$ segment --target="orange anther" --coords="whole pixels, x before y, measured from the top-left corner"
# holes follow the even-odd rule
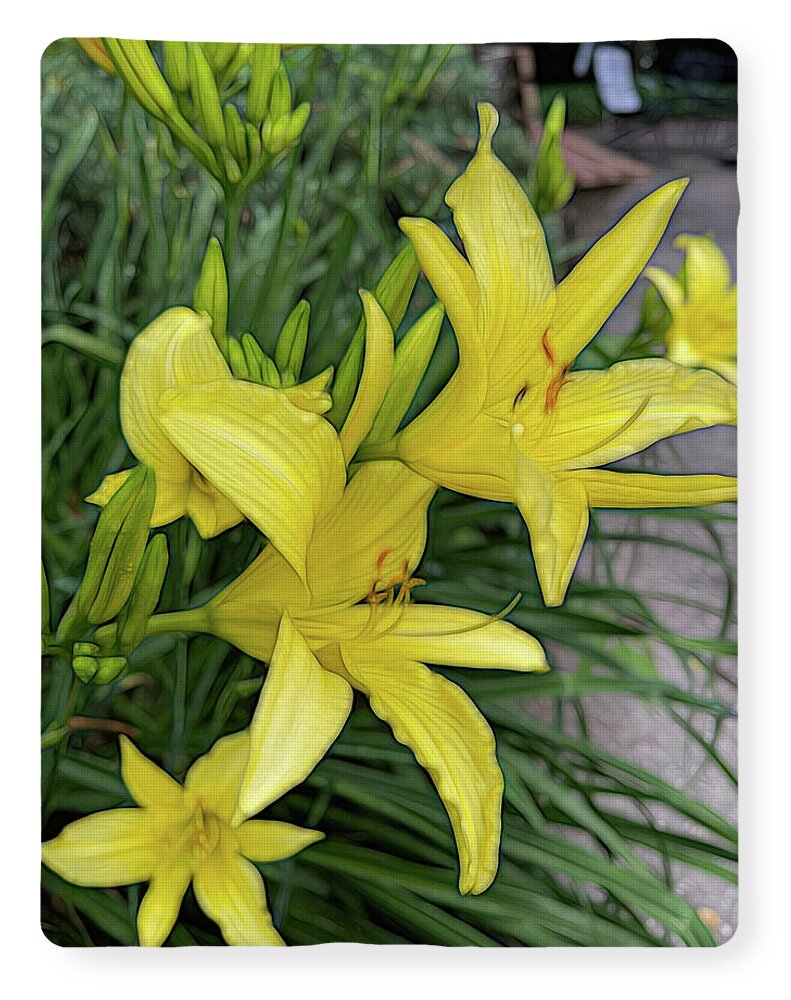
[[[554,355],[548,341],[549,332],[549,328],[547,328],[544,333],[542,339],[542,346],[546,357],[550,364],[554,364]]]

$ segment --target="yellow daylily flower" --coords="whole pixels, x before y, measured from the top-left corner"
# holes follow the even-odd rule
[[[642,450],[662,438],[715,424],[736,422],[734,389],[712,372],[693,373],[665,360],[627,361],[604,371],[572,371],[572,365],[638,277],[660,239],[688,181],[673,181],[646,197],[590,250],[569,275],[556,287],[542,227],[520,185],[491,150],[499,116],[492,106],[479,104],[480,142],[467,170],[451,186],[446,197],[467,255],[466,259],[438,227],[426,219],[405,219],[400,222],[453,326],[459,345],[458,368],[439,397],[389,443],[362,450],[360,458],[398,458],[418,473],[447,488],[487,499],[517,503],[528,528],[540,585],[547,605],[562,603],[586,535],[590,508],[697,505],[735,499],[735,480],[722,475],[652,476],[607,471],[597,468]]]
[[[137,807],[106,810],[68,824],[58,836],[42,845],[42,859],[47,866],[70,882],[87,887],[113,887],[143,882],[150,883],[138,909],[137,926],[141,946],[162,946],[176,922],[183,897],[191,882],[200,908],[218,925],[228,945],[284,945],[268,912],[264,882],[252,862],[273,862],[292,856],[325,836],[321,832],[273,821],[249,821],[235,827],[230,825],[251,746],[248,730],[219,739],[210,750],[190,767],[183,786],[138,751],[128,738],[120,737],[122,778]]]
[[[213,537],[247,517],[276,545],[304,580],[306,549],[316,521],[339,500],[345,483],[346,469],[341,446],[333,427],[319,414],[329,405],[326,392],[296,388],[289,392],[234,379],[213,337],[208,315],[185,308],[170,308],[137,336],[129,348],[121,377],[120,410],[122,428],[128,445],[139,461],[155,468],[158,491],[151,526],[166,524],[187,513],[203,538]],[[107,477],[88,501],[105,504],[129,474],[126,470]]]
[[[493,732],[468,696],[457,686],[426,668],[426,662],[459,667],[546,671],[545,655],[538,641],[507,622],[465,609],[410,603],[411,588],[422,582],[412,577],[426,542],[426,512],[436,487],[395,461],[364,464],[353,476],[339,505],[318,525],[307,554],[308,593],[277,549],[270,545],[240,576],[203,608],[161,616],[161,629],[178,628],[213,633],[270,665],[252,725],[250,759],[241,787],[236,821],[245,818],[307,777],[340,733],[352,708],[353,688],[366,694],[375,713],[390,725],[396,738],[411,748],[420,764],[429,772],[448,811],[460,856],[460,892],[480,893],[490,885],[497,871],[503,779],[496,758]],[[278,752],[287,738],[290,750],[286,757]]]
[[[711,369],[735,385],[737,378],[737,290],[731,279],[728,263],[721,250],[711,238],[682,234],[673,244],[685,251],[684,280],[655,267],[648,267],[645,273],[662,297],[671,314],[671,324],[665,335],[668,359],[686,367]]]

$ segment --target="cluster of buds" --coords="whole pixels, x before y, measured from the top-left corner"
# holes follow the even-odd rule
[[[300,140],[311,108],[306,102],[294,108],[290,83],[281,59],[280,45],[164,41],[158,54],[146,40],[107,38],[78,40],[84,50],[101,67],[118,75],[137,102],[150,114],[165,124],[171,133],[227,190],[245,188],[263,174],[281,155]]]
[[[126,657],[144,638],[146,626],[157,605],[168,563],[168,549],[165,534],[157,534],[149,541],[150,524],[156,495],[156,476],[151,468],[140,464],[129,476],[101,513],[91,542],[86,570],[80,586],[58,628],[54,641],[58,647],[72,649],[72,668],[82,682],[110,683],[126,668]],[[91,628],[114,622],[113,627],[100,630],[110,641],[100,643],[83,641],[83,637]]]

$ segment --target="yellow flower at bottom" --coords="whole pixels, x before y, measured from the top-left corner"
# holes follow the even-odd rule
[[[665,335],[668,359],[687,367],[711,369],[735,385],[737,378],[737,285],[731,283],[728,263],[723,253],[713,240],[703,236],[681,235],[675,241],[675,245],[686,252],[683,274],[674,276],[656,267],[648,267],[646,274],[662,297],[671,314],[671,324]]]
[[[121,737],[122,778],[139,808],[118,808],[97,813],[68,824],[58,836],[42,845],[43,863],[68,881],[88,887],[113,887],[146,881],[150,883],[139,908],[137,922],[140,945],[160,947],[169,935],[177,919],[183,897],[191,881],[199,906],[219,927],[228,945],[284,945],[269,915],[264,882],[251,861],[272,862],[287,858],[323,838],[323,833],[273,821],[249,821],[235,828],[230,825],[249,751],[249,735],[246,730],[218,740],[209,753],[198,759],[188,772],[183,786],[141,754],[127,738]]]

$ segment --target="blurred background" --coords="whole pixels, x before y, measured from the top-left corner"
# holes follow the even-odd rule
[[[404,241],[396,224],[402,215],[429,216],[455,236],[443,193],[466,164],[477,141],[475,102],[489,100],[501,111],[496,151],[529,191],[536,182],[536,161],[546,113],[558,93],[568,105],[562,157],[576,184],[568,204],[542,213],[558,280],[639,199],[669,179],[687,175],[692,181],[652,262],[674,273],[684,259],[671,243],[680,232],[714,236],[736,273],[736,59],[729,46],[709,39],[538,45],[294,47],[284,60],[297,98],[313,102],[303,142],[248,193],[232,268],[231,331],[251,330],[270,354],[284,319],[302,296],[312,307],[306,375],[340,359],[359,321],[358,287],[372,288]],[[718,943],[736,929],[736,892],[729,824],[735,824],[735,521],[731,506],[667,512],[597,512],[565,607],[549,613],[541,605],[520,517],[505,505],[484,504],[441,491],[432,509],[432,539],[420,574],[430,581],[419,596],[496,612],[519,590],[526,594],[511,620],[537,634],[550,650],[554,673],[534,681],[526,698],[514,682],[455,675],[492,721],[504,696],[536,721],[520,748],[540,762],[530,808],[508,801],[505,829],[549,827],[577,844],[601,843],[604,819],[694,912]],[[192,159],[68,38],[50,45],[42,59],[43,544],[54,609],[62,609],[79,583],[97,511],[82,502],[106,474],[131,462],[117,422],[118,373],[130,338],[167,306],[189,303],[209,236],[220,232],[217,190]],[[174,773],[222,732],[246,725],[261,679],[255,664],[222,644],[194,639],[188,666],[196,691],[177,748],[172,743],[170,667],[187,649],[158,639],[139,647],[129,676],[107,688],[86,690],[73,710],[90,719],[111,719],[139,737],[146,752],[165,757]],[[98,725],[45,752],[42,773],[45,828],[51,834],[76,815],[126,800],[112,769],[114,732]],[[181,606],[247,564],[254,542],[244,525],[197,549],[182,521],[167,530],[188,564],[169,572],[162,608]],[[581,360],[590,367],[662,351],[663,306],[641,278]],[[589,929],[593,914],[638,934],[622,911],[578,889],[596,878],[562,877],[536,861],[535,883],[562,906],[577,906],[587,917],[555,939],[529,929],[490,930],[495,943],[620,943]],[[721,428],[684,435],[632,459],[644,470],[733,473],[736,434]],[[108,943],[123,933],[104,913],[86,918],[86,900],[51,882],[44,898],[45,929],[62,944]],[[359,926],[311,928],[298,916],[300,898],[344,899],[334,883],[292,887],[282,868],[272,872],[275,916],[298,941],[364,934]],[[283,817],[314,825],[316,796],[339,763],[365,760],[354,740],[372,745],[370,714],[350,727],[327,761]],[[432,920],[418,933],[391,906],[357,886],[339,909],[365,913],[370,940],[432,940]],[[456,362],[455,341],[447,324],[411,413],[418,411],[449,376]],[[45,666],[44,728],[63,716],[71,696],[69,671],[57,662]],[[661,943],[678,943],[687,925],[642,916],[639,931]],[[349,817],[325,803],[324,821],[355,841]],[[421,278],[402,331],[433,299]],[[397,774],[405,753],[389,740],[381,758],[389,774]],[[414,762],[407,761],[403,805],[413,801]],[[595,817],[567,804],[569,782]],[[201,940],[201,917],[192,913],[191,933]],[[582,752],[591,745],[602,753],[595,763]]]

